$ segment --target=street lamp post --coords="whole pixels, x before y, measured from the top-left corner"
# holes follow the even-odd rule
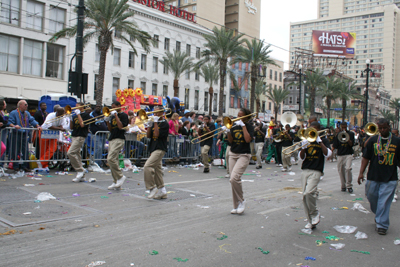
[[[365,99],[365,105],[363,117],[363,123],[365,126],[368,122],[368,103],[369,95],[368,91],[369,81],[369,74],[372,70],[368,67],[370,67],[370,61],[368,58],[366,61],[367,68],[362,72],[366,72],[367,77],[366,78],[366,82]]]
[[[399,122],[400,110],[400,101],[398,101],[397,118],[396,116],[396,118],[397,122],[396,120],[396,127],[398,130],[399,126]]]
[[[302,73],[302,64],[299,64],[299,113],[301,116],[302,112],[301,106],[302,98],[301,100],[302,92],[302,85],[301,81]]]

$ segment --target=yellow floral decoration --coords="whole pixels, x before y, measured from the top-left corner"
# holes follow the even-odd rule
[[[130,88],[129,90],[128,88],[129,96],[134,97],[135,95],[135,91],[134,90]]]
[[[136,90],[136,95],[139,96],[141,96],[143,92],[141,88],[136,88],[135,92]]]
[[[122,96],[122,92],[121,89],[118,89],[115,94],[116,94],[116,95],[118,98]]]
[[[126,101],[127,100],[123,97],[121,97],[119,101],[121,105],[124,105]]]
[[[125,98],[129,97],[129,93],[128,89],[125,89],[123,92]]]

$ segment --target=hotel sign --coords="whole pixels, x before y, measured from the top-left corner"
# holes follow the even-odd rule
[[[196,23],[194,14],[186,11],[184,10],[171,5],[169,5],[169,14],[170,14],[179,18],[180,18]],[[156,9],[163,12],[166,12],[165,7],[166,9],[165,4],[163,1],[159,0],[132,0],[133,2],[144,5],[151,8]]]
[[[255,7],[252,0],[244,0],[244,2],[245,4],[248,9],[248,13],[255,15],[255,14],[257,11],[257,7]]]

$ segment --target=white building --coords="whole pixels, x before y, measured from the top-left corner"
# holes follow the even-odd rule
[[[55,43],[48,43],[49,39],[53,33],[61,29],[75,24],[77,15],[74,10],[78,0],[73,0],[72,5],[61,1],[45,0],[41,1],[25,0],[1,0],[0,33],[0,95],[14,99],[28,99],[38,100],[41,95],[53,93],[67,94],[68,71],[70,67],[70,61],[75,51],[75,38],[59,40]],[[205,40],[202,35],[212,31],[197,24],[136,2],[128,2],[136,13],[133,19],[138,25],[140,29],[146,31],[160,41],[158,47],[152,47],[151,52],[147,54],[136,41],[137,56],[134,56],[130,46],[115,39],[114,46],[114,51],[109,51],[107,57],[103,101],[106,105],[110,105],[117,89],[142,87],[145,93],[162,96],[168,95],[173,97],[173,75],[167,72],[159,61],[163,57],[166,50],[180,49],[189,52],[196,62],[200,57],[200,51],[204,50]],[[179,82],[180,89],[179,97],[189,109],[204,114],[204,102],[209,86],[199,74],[195,73],[182,75]],[[94,90],[99,67],[99,55],[95,38],[84,47],[83,66],[83,72],[88,73],[88,93],[85,97],[86,102],[95,103]],[[225,108],[229,104],[226,96]],[[218,95],[220,90],[214,90]],[[224,95],[228,95],[227,88]],[[71,68],[74,69],[74,61]],[[230,84],[229,79],[226,84]]]

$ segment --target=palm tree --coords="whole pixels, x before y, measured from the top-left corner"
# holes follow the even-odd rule
[[[239,55],[241,49],[241,45],[244,41],[242,38],[244,34],[238,34],[233,30],[222,27],[219,29],[214,26],[212,34],[205,34],[204,37],[208,43],[205,44],[206,50],[201,53],[205,58],[198,63],[201,65],[207,62],[215,63],[219,68],[220,82],[219,103],[219,107],[218,116],[223,116],[223,103],[225,80],[227,69],[228,59],[235,56]]]
[[[330,127],[330,117],[331,113],[330,112],[332,101],[333,100],[337,98],[337,94],[338,82],[340,81],[333,76],[329,76],[331,77],[326,77],[326,83],[322,84],[317,92],[317,95],[319,95],[325,98],[326,105],[327,119],[327,127]]]
[[[173,85],[174,91],[174,97],[179,97],[179,80],[182,75],[186,72],[191,72],[193,68],[193,61],[194,59],[184,52],[174,50],[174,54],[168,51],[165,52],[165,57],[164,55],[163,59],[159,61],[166,66],[166,68],[174,74],[174,81]]]
[[[261,98],[261,96],[266,94],[267,92],[267,87],[264,83],[263,80],[257,80],[255,88],[255,94],[256,108],[257,116],[258,118],[258,113],[260,112]]]
[[[263,41],[255,39],[249,40],[245,39],[246,48],[242,49],[241,53],[232,63],[238,62],[249,63],[251,69],[251,73],[250,110],[254,113],[254,107],[256,84],[258,76],[258,73],[260,66],[274,65],[277,66],[274,60],[270,59],[269,54],[273,51],[269,49],[271,45],[264,45]]]
[[[389,107],[395,110],[396,121],[395,126],[396,124],[396,128],[400,128],[398,126],[399,122],[399,118],[400,102],[400,98],[396,98],[391,100],[390,99],[389,106]]]
[[[380,110],[380,112],[383,118],[387,119],[390,123],[391,121],[393,125],[396,123],[394,123],[396,119],[396,115],[387,110]]]
[[[113,43],[114,39],[118,39],[129,44],[136,55],[137,51],[132,42],[137,40],[146,52],[150,52],[150,42],[155,43],[147,32],[139,30],[138,26],[134,21],[128,20],[134,16],[134,11],[131,10],[127,0],[86,0],[85,5],[84,42],[85,45],[91,38],[97,38],[100,53],[99,72],[98,82],[96,84],[96,105],[102,105],[107,53],[110,47],[113,49]],[[56,33],[50,38],[49,42],[56,42],[59,38],[76,36],[77,30],[77,25],[64,29]],[[130,36],[126,38],[125,34]]]
[[[343,80],[338,83],[337,96],[337,97],[341,99],[342,105],[342,120],[345,121],[345,117],[347,104],[347,101],[354,99],[363,99],[363,96],[361,95],[360,94],[356,88],[355,83],[356,85],[356,81],[352,82],[348,80]]]
[[[306,78],[305,86],[308,86],[310,90],[310,96],[309,101],[310,105],[310,115],[315,115],[315,105],[316,89],[326,83],[325,76],[323,75],[323,71],[317,68],[317,69],[313,70],[309,70],[305,72]]]
[[[290,93],[290,91],[286,89],[282,88],[274,88],[274,89],[270,86],[268,90],[267,91],[267,96],[274,104],[274,108],[275,118],[277,121],[277,114],[279,110],[279,107],[281,104],[287,97]]]
[[[212,116],[212,108],[213,88],[213,84],[218,81],[219,76],[218,71],[218,66],[210,63],[207,64],[202,66],[201,65],[201,70],[200,75],[204,77],[206,82],[209,84],[209,116]]]

